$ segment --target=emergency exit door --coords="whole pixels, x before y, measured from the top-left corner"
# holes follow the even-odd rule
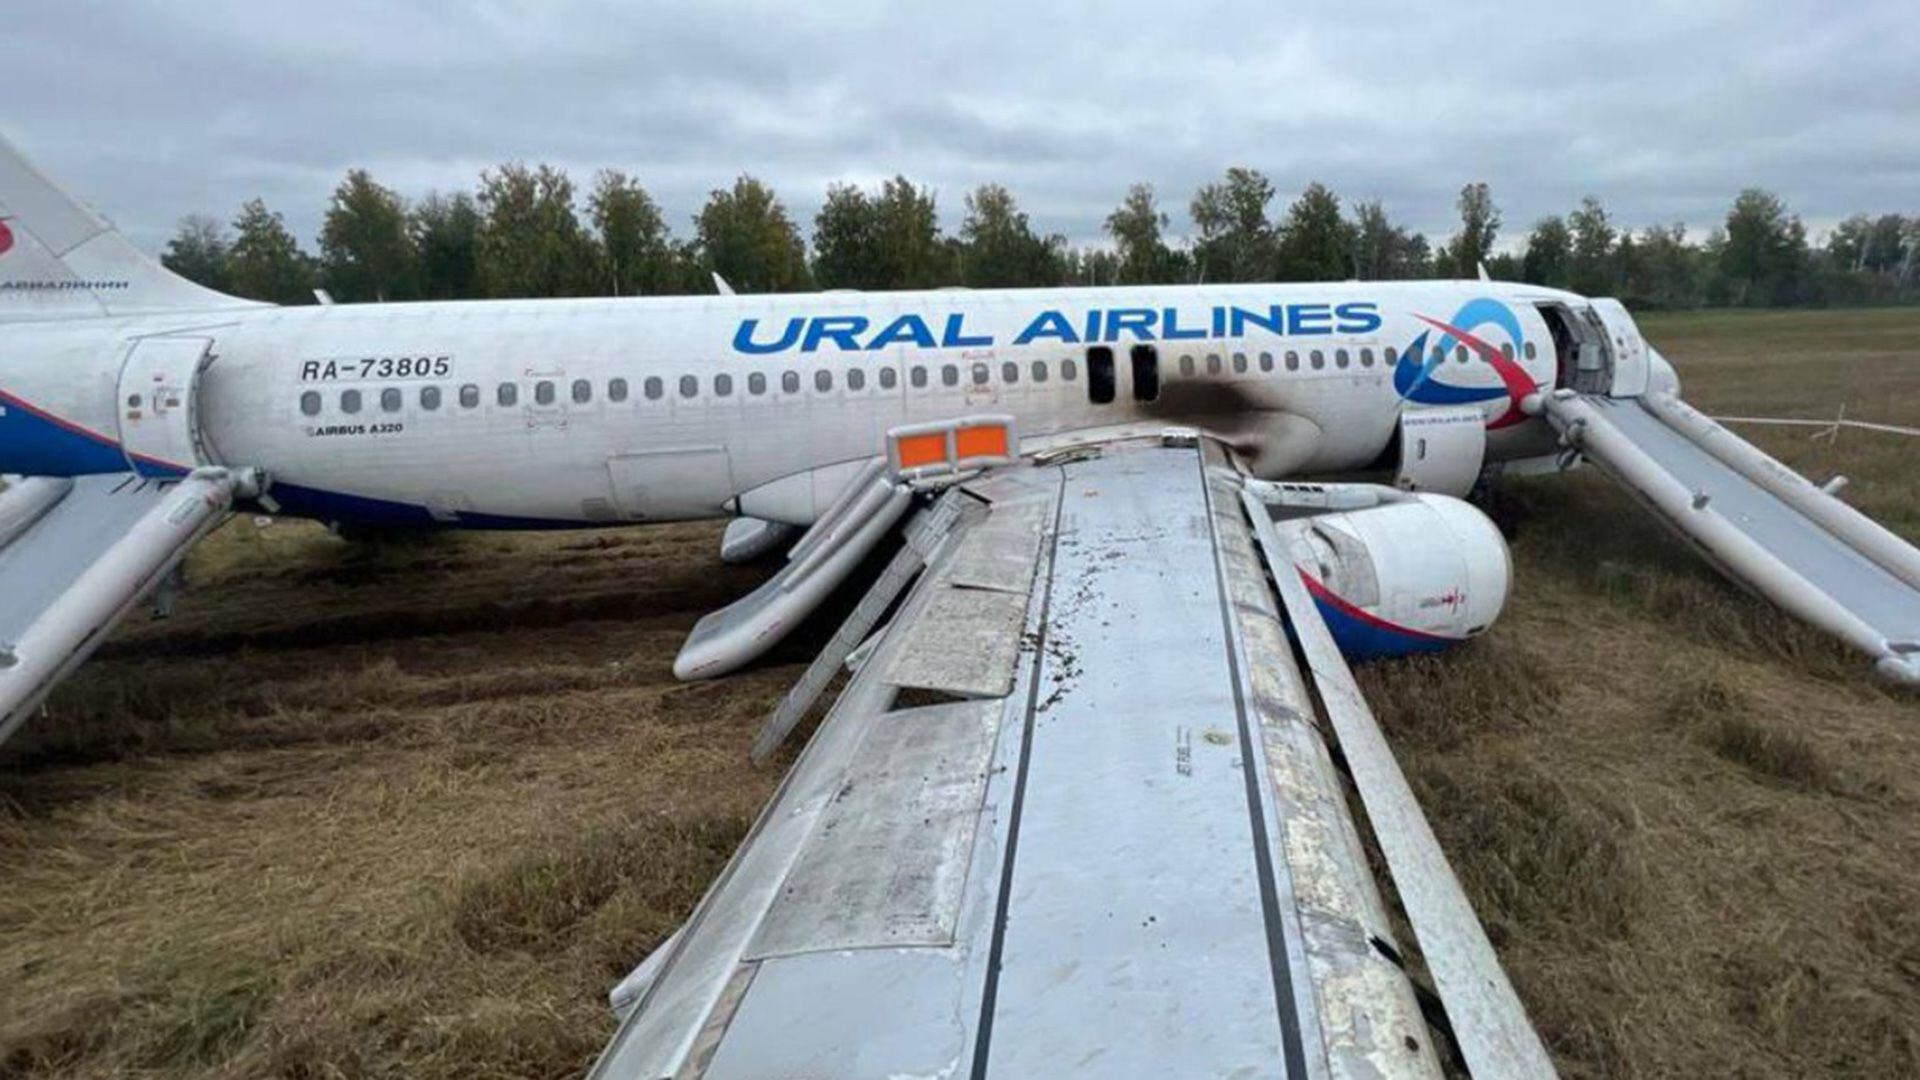
[[[198,392],[201,375],[211,361],[211,339],[203,337],[159,337],[136,340],[123,365],[118,384],[118,409],[120,444],[132,470],[145,478],[176,478],[208,462],[199,430]]]

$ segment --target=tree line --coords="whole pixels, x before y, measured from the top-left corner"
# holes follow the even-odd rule
[[[674,234],[655,199],[630,174],[602,169],[582,202],[569,175],[553,166],[510,162],[482,172],[474,192],[431,192],[413,201],[355,168],[334,189],[312,254],[261,199],[248,200],[228,223],[203,214],[183,218],[161,261],[193,280],[236,295],[282,303],[312,303],[317,288],[342,301],[712,293],[715,273],[740,292],[902,288],[1058,286],[1473,277],[1483,264],[1492,277],[1618,297],[1640,308],[1906,302],[1920,297],[1914,254],[1920,247],[1920,216],[1855,214],[1816,246],[1779,196],[1756,188],[1738,194],[1720,225],[1696,242],[1680,224],[1622,228],[1597,198],[1534,223],[1515,250],[1495,250],[1503,220],[1487,183],[1469,183],[1458,194],[1458,229],[1439,246],[1393,221],[1379,200],[1344,203],[1317,181],[1282,209],[1273,182],[1258,170],[1236,167],[1196,190],[1187,206],[1188,236],[1174,239],[1171,219],[1151,184],[1134,184],[1103,223],[1107,244],[1077,248],[1034,225],[1007,187],[986,183],[964,195],[960,228],[944,232],[934,192],[899,175],[870,190],[849,183],[830,186],[807,239],[771,188],[749,175],[709,194],[685,239]]]

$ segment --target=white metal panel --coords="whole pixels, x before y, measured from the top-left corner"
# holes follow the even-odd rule
[[[1463,496],[1472,489],[1486,457],[1486,419],[1478,407],[1408,408],[1400,413],[1400,464],[1395,484],[1403,489]]]
[[[203,337],[156,337],[136,341],[123,364],[118,384],[118,414],[121,443],[131,468],[142,476],[174,478],[206,462],[197,430],[198,380],[210,358],[211,339]]]

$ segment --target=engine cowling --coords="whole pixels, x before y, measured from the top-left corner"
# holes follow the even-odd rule
[[[1488,630],[1502,610],[1512,581],[1509,548],[1493,522],[1470,504],[1448,496],[1418,494],[1356,510],[1323,514],[1290,522],[1287,541],[1296,566],[1342,652],[1353,660],[1435,651],[1457,644]]]

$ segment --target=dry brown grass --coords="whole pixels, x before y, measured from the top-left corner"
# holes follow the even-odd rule
[[[0,1076],[571,1076],[587,1065],[612,1029],[603,994],[685,915],[779,775],[746,765],[749,738],[809,655],[795,643],[766,668],[716,684],[676,685],[667,664],[695,617],[750,588],[761,572],[720,567],[715,526],[544,536],[466,535],[352,546],[309,526],[235,522],[199,551],[176,618],[130,624],[0,758]],[[1568,1076],[1912,1076],[1920,1053],[1920,705],[1863,681],[1857,658],[1727,586],[1595,474],[1510,486],[1498,511],[1514,535],[1517,595],[1495,633],[1455,655],[1373,666],[1362,675],[1422,799],[1562,1069]],[[1713,411],[1848,415],[1920,425],[1920,312],[1684,316],[1649,322],[1650,335],[1681,368],[1691,399]],[[1842,470],[1856,479],[1849,496],[1910,536],[1920,535],[1920,445],[1848,431],[1834,447],[1782,429],[1755,438],[1817,478]]]

